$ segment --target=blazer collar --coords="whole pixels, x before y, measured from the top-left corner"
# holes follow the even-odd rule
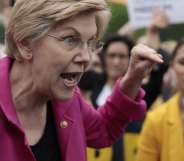
[[[73,129],[73,125],[75,118],[75,110],[72,110],[76,108],[72,106],[77,106],[77,104],[76,99],[75,94],[72,98],[66,101],[62,101],[56,100],[52,101],[52,107],[53,109],[56,126],[58,138],[59,146],[60,144],[60,151],[62,155],[64,161],[69,159],[68,157],[72,154],[69,154],[70,148],[69,150],[70,144],[71,143],[69,143],[72,137],[71,136]],[[65,123],[65,126],[63,126],[63,123]]]
[[[13,63],[13,60],[11,58],[5,57],[1,59],[0,60],[0,108],[5,115],[8,120],[9,121],[16,125],[20,128],[18,119],[17,117],[15,108],[13,103],[11,91],[11,87],[9,79],[9,75],[12,63]]]
[[[169,105],[167,110],[168,114],[167,121],[170,125],[178,124],[181,123],[181,114],[179,104],[179,100],[180,94],[178,93],[176,94],[169,100],[168,105]]]
[[[183,161],[184,155],[183,151],[184,149],[184,144],[183,129],[181,117],[181,114],[179,106],[179,99],[180,95],[179,93],[172,97],[168,103],[169,103],[168,110],[167,108],[168,115],[167,119],[168,135],[169,136],[168,140],[169,148],[169,152],[170,160],[181,161]]]

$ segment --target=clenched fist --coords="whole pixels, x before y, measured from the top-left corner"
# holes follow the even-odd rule
[[[125,75],[121,81],[120,84],[124,93],[128,96],[132,98],[135,98],[140,87],[143,79],[146,75],[150,73],[154,65],[158,63],[163,63],[162,56],[156,52],[156,51],[149,47],[142,44],[138,44],[132,49],[131,54],[130,60],[129,64],[128,69]]]

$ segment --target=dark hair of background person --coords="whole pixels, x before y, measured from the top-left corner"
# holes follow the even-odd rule
[[[184,37],[180,39],[177,41],[177,44],[173,51],[172,56],[172,60],[176,57],[178,49],[183,45],[184,45]]]
[[[9,0],[9,2],[10,6],[14,6],[16,0]]]
[[[5,42],[4,43],[5,35],[5,28],[3,23],[1,21],[0,24],[0,44],[4,44]],[[8,5],[13,7],[15,3],[16,0],[6,0],[10,2],[9,3]],[[3,9],[1,7],[3,6],[1,6],[0,9]]]
[[[113,43],[117,42],[121,42],[127,45],[129,52],[129,57],[130,55],[131,50],[135,44],[134,43],[132,39],[127,36],[123,35],[124,36],[116,34],[110,34],[108,38],[104,40],[104,45],[103,50],[99,54],[103,67],[105,67],[105,65],[104,58],[105,58],[108,47]]]

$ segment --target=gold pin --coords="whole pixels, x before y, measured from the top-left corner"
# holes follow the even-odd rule
[[[67,128],[68,126],[68,122],[66,121],[61,121],[60,123],[60,127],[63,128]]]

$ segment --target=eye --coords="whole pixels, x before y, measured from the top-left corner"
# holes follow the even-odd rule
[[[61,40],[67,44],[70,45],[77,45],[80,40],[80,38],[76,36],[64,36],[66,37],[62,37]]]
[[[105,55],[109,58],[113,58],[112,59],[116,57],[116,54],[112,53],[107,53],[107,55]]]
[[[119,58],[122,59],[128,58],[128,55],[126,54],[119,54]]]
[[[184,64],[184,60],[179,60],[178,63],[183,66]]]

